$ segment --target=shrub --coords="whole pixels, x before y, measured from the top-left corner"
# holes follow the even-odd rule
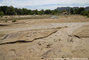
[[[4,13],[2,12],[0,12],[0,16],[3,17],[4,15]]]
[[[89,14],[87,16],[89,19]]]
[[[88,15],[88,11],[83,11],[82,10],[81,15],[87,16]]]
[[[13,19],[12,22],[16,22],[16,19]]]

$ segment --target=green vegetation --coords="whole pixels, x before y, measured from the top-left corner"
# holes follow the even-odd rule
[[[4,15],[4,13],[2,12],[0,12],[0,16],[3,17]]]
[[[16,19],[13,19],[12,22],[16,22]]]
[[[85,10],[85,8],[81,8],[73,9],[72,7],[71,12],[71,14],[79,14],[84,16],[88,16],[89,14],[89,10]]]
[[[51,10],[50,9],[44,10],[39,10],[41,11],[35,10],[31,10],[23,8],[22,9],[20,8],[15,8],[12,6],[7,7],[9,6],[0,6],[0,16],[2,17],[4,15],[46,15],[44,14],[49,15],[58,15],[63,13],[64,12],[68,12],[69,15],[69,8],[70,10],[70,14],[78,14],[86,16],[89,16],[89,10],[85,10],[85,8],[84,7],[80,7],[79,9],[79,7],[75,8],[76,7],[70,7],[66,10],[57,9]]]
[[[89,17],[89,13],[88,16],[86,17]]]
[[[56,10],[49,10],[51,9],[43,10],[39,10],[41,11],[35,10],[29,10],[24,8],[20,9],[22,8],[14,8],[13,6],[7,7],[9,6],[0,6],[0,11],[1,11],[6,15],[39,15],[48,14],[52,15],[57,13],[58,15],[59,11],[55,9]]]

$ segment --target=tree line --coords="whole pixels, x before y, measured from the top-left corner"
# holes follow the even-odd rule
[[[70,13],[73,14],[78,14],[83,15],[89,17],[89,10],[87,10],[83,7],[79,7],[81,8],[70,8]]]
[[[69,8],[69,10],[64,9],[64,10],[57,9],[51,10],[50,9],[44,10],[43,9],[39,11],[40,10],[35,9],[37,10],[32,10],[24,8],[15,8],[12,6],[0,6],[0,16],[7,15],[41,15],[46,14],[53,15],[57,14],[56,15],[64,13],[62,12],[67,12],[71,14],[78,14],[82,15],[87,16],[89,17],[89,10],[85,10],[85,8],[83,7],[77,8],[71,7],[73,8]]]
[[[24,8],[20,9],[22,8],[15,8],[12,6],[7,7],[9,6],[0,6],[0,13],[6,15],[36,15],[49,14],[56,14],[60,12],[55,9],[55,10],[46,9],[48,10],[42,10],[38,11],[36,8],[36,10],[32,10]]]

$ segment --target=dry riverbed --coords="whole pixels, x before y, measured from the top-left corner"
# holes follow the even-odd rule
[[[34,19],[18,20],[17,22],[13,23],[10,22],[6,23],[0,23],[1,24],[0,27],[0,60],[52,60],[54,58],[89,58],[89,18],[88,18],[81,16],[80,17],[76,16],[67,16],[69,17],[58,16],[61,18],[51,19],[53,18],[41,19]]]

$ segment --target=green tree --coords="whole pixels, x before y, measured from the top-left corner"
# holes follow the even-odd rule
[[[84,12],[85,10],[85,9],[81,7],[82,8],[77,9],[77,14],[81,14],[83,10]]]
[[[9,9],[9,15],[16,15],[16,14],[15,10],[13,6],[10,6]]]
[[[48,9],[43,12],[46,14],[51,14],[52,11],[49,9]]]
[[[41,11],[38,11],[39,16],[40,15],[44,14],[44,10],[39,10]]]
[[[37,15],[38,14],[38,10],[36,9],[37,10],[33,10],[33,14]]]
[[[74,14],[74,9],[72,7],[70,10],[71,15],[72,14]]]

